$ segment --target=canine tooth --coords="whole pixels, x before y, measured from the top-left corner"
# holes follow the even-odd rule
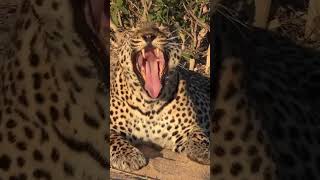
[[[145,79],[145,68],[143,67],[141,67],[141,74],[144,79]]]
[[[160,51],[159,48],[156,48],[156,56],[159,56],[160,55]]]
[[[145,50],[143,49],[141,50],[143,58],[145,59]]]

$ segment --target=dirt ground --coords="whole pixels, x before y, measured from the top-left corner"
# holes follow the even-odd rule
[[[145,154],[149,161],[147,166],[133,173],[128,173],[112,169],[111,172],[111,180],[143,180],[141,179],[155,180],[209,180],[210,176],[210,167],[206,165],[202,165],[192,161],[187,158],[184,154],[180,154],[173,152],[169,150],[162,150],[160,151],[148,146],[140,146],[139,149]]]

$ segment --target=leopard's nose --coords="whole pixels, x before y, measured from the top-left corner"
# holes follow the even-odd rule
[[[152,34],[145,34],[141,37],[147,42],[145,43],[151,44],[152,42],[156,37],[156,35]]]

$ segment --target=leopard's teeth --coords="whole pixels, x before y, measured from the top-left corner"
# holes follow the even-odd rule
[[[156,48],[156,56],[159,57],[160,53],[160,49],[158,48]]]
[[[145,76],[145,69],[142,65],[141,70],[141,74],[145,80],[146,77]]]
[[[165,73],[163,72],[164,68],[162,62],[159,62],[158,66],[159,65],[160,66],[159,71],[159,77],[163,77],[161,76]]]
[[[143,58],[145,59],[145,49],[143,49],[141,50]]]

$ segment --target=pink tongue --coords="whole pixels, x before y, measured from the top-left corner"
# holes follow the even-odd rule
[[[156,98],[159,96],[162,86],[160,81],[159,72],[159,65],[157,61],[157,58],[152,54],[154,53],[146,53],[146,60],[147,58],[146,65],[146,71],[145,88],[149,94],[152,98]]]

